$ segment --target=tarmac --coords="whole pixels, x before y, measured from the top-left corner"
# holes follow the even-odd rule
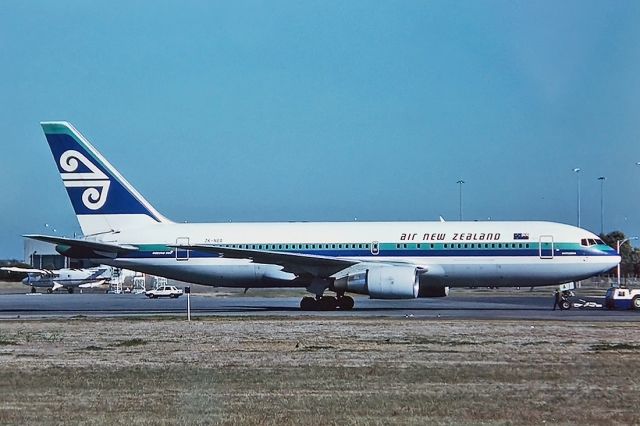
[[[622,311],[599,308],[574,308],[565,311],[553,310],[553,297],[504,295],[488,296],[471,296],[467,295],[408,300],[374,300],[363,297],[356,297],[354,309],[349,311],[318,311],[304,312],[299,310],[300,297],[215,297],[204,295],[191,295],[191,317],[209,316],[328,317],[373,318],[382,317],[413,318],[417,319],[512,320],[606,321],[640,321],[640,311]],[[149,299],[141,294],[101,294],[97,293],[81,294],[33,294],[0,294],[0,319],[24,319],[88,317],[130,317],[163,315],[174,316],[187,316],[187,295],[174,299]],[[583,299],[599,303],[603,302],[602,298],[584,297]]]

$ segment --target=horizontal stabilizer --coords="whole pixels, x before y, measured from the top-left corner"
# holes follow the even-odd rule
[[[24,237],[46,242],[53,244],[67,246],[73,248],[79,248],[102,252],[122,254],[133,252],[138,250],[138,247],[130,245],[123,245],[99,242],[87,240],[68,238],[62,237],[30,234],[32,235],[24,235]]]

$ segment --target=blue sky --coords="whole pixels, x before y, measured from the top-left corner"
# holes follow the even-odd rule
[[[640,162],[640,1],[576,1],[256,2],[108,1],[7,1],[0,3],[0,118],[4,129],[0,159],[0,258],[22,257],[22,233],[50,232],[43,224],[52,224],[62,236],[79,230],[38,122],[61,119],[71,121],[159,211],[175,221],[402,220],[437,220],[439,215],[452,220],[458,218],[458,179],[464,179],[464,219],[576,221],[576,178],[573,167],[582,168],[582,227],[600,232],[600,176],[605,175],[605,231],[619,229],[630,235],[640,235],[639,201]]]

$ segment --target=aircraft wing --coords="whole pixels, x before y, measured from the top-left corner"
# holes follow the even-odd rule
[[[51,271],[42,269],[32,268],[10,267],[1,267],[0,270],[11,272],[27,273],[45,275],[51,275],[52,273]]]
[[[96,252],[124,254],[139,250],[138,247],[130,245],[123,245],[112,243],[107,243],[81,239],[67,238],[63,237],[42,235],[31,234],[29,235],[24,235],[24,237],[54,244],[67,246],[69,247],[90,250]]]
[[[96,288],[101,286],[107,281],[103,279],[104,280],[100,280],[87,283],[81,284],[77,287],[81,288]]]
[[[316,276],[328,277],[346,268],[361,263],[357,260],[340,259],[331,257],[293,253],[288,253],[260,250],[245,249],[222,247],[214,245],[203,245],[188,245],[172,246],[180,249],[200,251],[210,253],[219,254],[226,258],[249,259],[256,263],[281,265],[284,271],[299,275],[310,274]]]

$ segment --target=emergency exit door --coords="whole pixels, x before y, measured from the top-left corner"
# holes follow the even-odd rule
[[[541,259],[553,259],[554,255],[554,243],[553,236],[547,235],[545,236],[540,236],[539,243],[539,255]]]
[[[183,261],[185,261],[189,259],[189,251],[190,250],[177,247],[175,252],[176,256],[176,260]],[[176,245],[179,246],[185,246],[189,245],[189,238],[187,237],[181,237],[176,239]]]

